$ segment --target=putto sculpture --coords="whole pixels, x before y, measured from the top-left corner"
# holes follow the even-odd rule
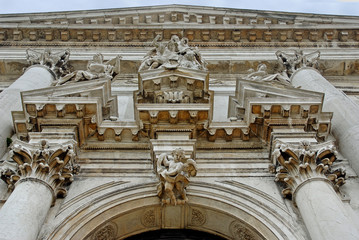
[[[199,52],[197,47],[193,48],[188,45],[188,39],[184,36],[181,40],[177,35],[173,35],[170,40],[166,43],[157,41],[160,39],[160,35],[157,35],[153,41],[152,44],[154,48],[149,51],[145,56],[139,68],[139,71],[151,69],[164,68],[169,69],[173,69],[179,67],[201,70],[206,70],[207,63],[203,60]]]
[[[121,57],[119,56],[110,60],[105,62],[102,54],[98,53],[93,56],[93,59],[89,62],[87,66],[87,70],[78,70],[61,77],[57,83],[57,85],[61,85],[66,83],[90,80],[102,78],[106,78],[113,79],[114,75],[119,73],[120,61]]]
[[[283,73],[284,74],[285,74],[289,77],[297,70],[304,67],[310,67],[317,68],[318,64],[318,61],[320,57],[320,53],[317,49],[317,51],[306,54],[302,53],[304,52],[300,50],[296,50],[295,49],[294,54],[289,54],[281,51],[277,51],[276,54],[279,64],[284,68]]]
[[[166,153],[162,153],[158,158],[157,163],[157,174],[160,180],[160,182],[157,187],[157,192],[158,196],[162,199],[162,204],[172,204],[170,205],[185,204],[188,200],[186,193],[186,188],[189,183],[189,177],[196,176],[197,172],[197,168],[196,163],[193,159],[189,159],[185,157],[184,150],[180,148],[176,148],[172,153],[172,156]]]

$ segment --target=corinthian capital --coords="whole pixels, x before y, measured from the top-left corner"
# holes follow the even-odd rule
[[[26,54],[27,60],[30,65],[41,65],[47,68],[53,72],[56,76],[58,78],[63,75],[67,74],[69,71],[68,63],[70,54],[70,50],[66,50],[58,52],[53,52],[49,49],[45,49],[44,51],[39,51],[31,49],[27,49]]]
[[[345,183],[345,171],[341,169],[337,170],[333,170],[331,166],[336,159],[337,152],[333,142],[329,142],[313,145],[306,141],[304,141],[297,145],[276,141],[275,148],[272,154],[277,164],[275,181],[283,183],[284,189],[282,192],[284,196],[292,196],[298,188],[300,186],[308,181],[319,180],[328,181],[332,183],[335,188],[337,188]]]
[[[74,141],[70,141],[60,144],[51,144],[44,140],[41,141],[37,144],[32,144],[16,140],[12,145],[9,154],[10,156],[16,164],[16,168],[8,168],[0,171],[2,179],[11,186],[16,186],[15,183],[25,181],[35,181],[40,182],[49,187],[53,194],[55,200],[56,196],[65,196],[67,192],[65,186],[69,185],[73,180],[73,175],[79,172],[79,166],[76,164],[75,159],[76,155],[74,149],[75,143]]]

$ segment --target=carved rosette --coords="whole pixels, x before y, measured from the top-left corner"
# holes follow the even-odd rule
[[[308,181],[315,179],[331,182],[336,190],[345,183],[345,170],[341,169],[333,170],[331,166],[336,159],[337,152],[333,142],[326,142],[321,144],[311,145],[308,142],[304,141],[299,145],[290,144],[281,142],[278,141],[272,154],[277,163],[276,174],[275,181],[283,183],[284,187],[282,194],[286,197],[291,197],[295,192],[298,187]]]
[[[251,231],[242,223],[238,221],[234,221],[230,224],[229,229],[234,239],[243,240],[250,240],[257,239]]]
[[[192,208],[191,215],[191,224],[195,226],[199,226],[203,225],[206,221],[206,217],[205,213],[199,210],[200,209]]]
[[[94,233],[94,234],[92,238],[94,240],[115,240],[117,235],[117,226],[116,224],[111,222],[102,227]]]
[[[70,141],[60,144],[50,144],[45,140],[43,140],[37,144],[26,143],[19,140],[17,140],[12,144],[9,155],[17,165],[15,169],[6,168],[1,170],[1,178],[11,187],[15,186],[16,182],[36,180],[45,184],[52,189],[55,201],[55,196],[62,197],[66,196],[67,191],[65,187],[73,181],[73,176],[79,172],[79,165],[76,164],[75,159],[76,155],[74,151],[75,141]]]
[[[152,208],[151,210],[146,211],[141,218],[141,222],[143,225],[144,226],[149,228],[151,227],[155,227],[156,225],[156,219],[155,212]]]

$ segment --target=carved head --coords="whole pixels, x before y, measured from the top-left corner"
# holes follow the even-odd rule
[[[185,160],[185,154],[183,149],[181,148],[177,148],[173,150],[172,154],[175,162],[181,162]]]
[[[98,53],[94,55],[93,58],[93,62],[98,63],[103,63],[103,55],[99,53]]]

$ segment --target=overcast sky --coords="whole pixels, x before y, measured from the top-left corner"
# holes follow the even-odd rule
[[[211,0],[176,0],[178,1],[170,0],[45,0],[0,0],[0,14],[9,13],[22,13],[43,12],[62,11],[81,10],[100,9],[115,8],[132,7],[156,5],[178,4],[206,6],[223,7],[245,9],[283,11],[294,12],[315,13],[345,15],[352,15],[359,16],[359,0]]]

